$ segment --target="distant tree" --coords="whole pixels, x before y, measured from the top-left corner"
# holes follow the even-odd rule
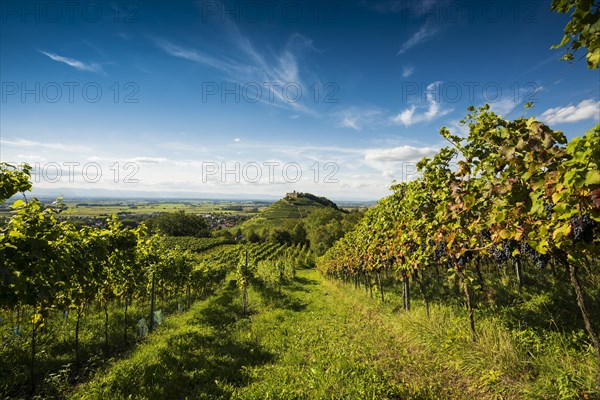
[[[210,230],[208,224],[204,218],[198,215],[186,213],[182,209],[181,211],[169,213],[162,213],[149,219],[147,223],[151,231],[165,235],[176,236],[185,236],[206,237],[210,237]]]
[[[243,236],[241,229],[238,227],[233,234],[233,238],[236,240],[241,240]]]
[[[291,232],[291,238],[293,243],[298,244],[304,244],[308,242],[307,233],[303,223],[297,223],[293,228]]]
[[[318,203],[324,206],[334,208],[332,209],[339,210],[337,204],[325,197],[319,196],[314,195],[310,193],[298,193],[298,197],[301,198],[306,198]]]
[[[359,222],[362,217],[364,216],[365,210],[363,210],[353,209],[353,210],[344,215],[342,223],[344,231],[347,232],[353,229],[355,225]]]
[[[230,240],[234,238],[234,236],[232,232],[230,230],[226,229],[216,229],[218,230],[213,230],[212,235],[214,237],[219,237],[224,238]]]
[[[247,240],[252,243],[257,243],[261,241],[262,240],[260,236],[256,231],[252,230],[250,230],[247,235]]]
[[[289,231],[283,228],[276,228],[272,230],[271,229],[269,236],[269,241],[276,243],[283,244],[291,244],[292,242],[292,236]]]
[[[136,220],[132,219],[128,218],[130,219],[125,219],[121,220],[121,224],[122,223],[124,227],[136,228],[139,224],[140,223]]]
[[[600,62],[600,2],[592,0],[553,0],[551,7],[552,11],[567,14],[572,10],[571,19],[564,28],[564,35],[562,41],[558,44],[551,47],[556,48],[560,48],[566,46],[567,51],[563,59],[571,62],[574,58],[574,53],[581,48],[587,48],[587,52],[586,56],[589,69],[597,69]]]
[[[327,207],[323,207],[311,213],[305,220],[307,231],[307,237],[310,243],[311,249],[320,255],[324,253],[337,240],[345,233],[342,224],[344,214],[332,208]]]

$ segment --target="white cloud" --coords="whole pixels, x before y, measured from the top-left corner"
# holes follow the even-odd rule
[[[504,117],[506,117],[516,111],[519,112],[523,112],[525,104],[529,102],[537,103],[537,95],[543,91],[544,91],[544,87],[536,84],[533,86],[529,84],[519,89],[516,94],[506,96],[498,100],[491,101],[491,99],[484,99],[490,107],[490,110]]]
[[[405,145],[388,149],[371,149],[366,151],[365,156],[365,160],[369,161],[390,162],[412,161],[419,160],[423,157],[433,155],[438,150],[430,147],[417,147]]]
[[[403,124],[406,126],[408,126],[414,123],[413,120],[413,116],[415,112],[417,106],[411,105],[411,107],[403,111],[395,117],[393,119],[394,122]]]
[[[382,178],[389,182],[392,179],[403,181],[408,181],[414,179],[417,175],[416,163],[424,157],[434,155],[438,149],[431,147],[418,147],[407,145],[403,145],[390,148],[367,149],[364,154],[364,161],[367,166],[380,172]]]
[[[232,141],[237,142],[241,142],[241,139],[240,138],[236,138]]]
[[[356,117],[352,116],[344,116],[341,122],[341,126],[343,127],[350,128],[356,130],[360,130],[359,126],[358,125],[358,120]]]
[[[17,157],[18,160],[27,161],[45,161],[47,160],[43,157],[38,155],[32,154],[18,154]]]
[[[338,125],[345,128],[353,129],[359,131],[368,126],[376,124],[378,119],[382,114],[381,110],[373,108],[368,109],[364,109],[357,107],[350,107],[350,108],[334,113],[338,120]]]
[[[428,23],[426,22],[421,28],[410,37],[407,41],[403,43],[400,49],[397,53],[397,55],[403,54],[407,51],[416,46],[428,40],[437,34],[438,29],[433,27]]]
[[[441,83],[441,81],[437,81],[427,85],[427,91],[426,98],[428,105],[425,111],[421,113],[417,112],[418,107],[413,104],[392,119],[393,123],[402,124],[406,127],[421,122],[428,122],[434,119],[445,115],[453,111],[453,109],[441,109],[439,101],[436,101],[433,91],[436,91]]]
[[[416,68],[412,67],[404,66],[403,69],[402,75],[405,79],[406,78],[413,74],[413,73],[415,69]]]
[[[76,145],[67,145],[59,143],[45,143],[23,139],[17,139],[13,140],[0,140],[0,144],[9,146],[18,147],[34,147],[65,151],[70,152],[87,152],[92,150],[89,147]]]
[[[520,101],[515,101],[514,97],[507,97],[500,100],[488,103],[490,107],[490,110],[497,114],[505,117],[505,116],[513,111],[519,105]]]
[[[250,193],[254,196],[268,196],[293,190],[307,191],[334,198],[378,198],[386,195],[392,179],[409,178],[414,171],[414,161],[429,151],[414,143],[410,146],[388,145],[376,145],[372,148],[310,145],[291,145],[255,142],[248,144],[242,139],[244,151],[240,157],[233,151],[241,146],[235,146],[234,137],[229,139],[230,146],[219,146],[209,149],[208,156],[199,156],[175,154],[160,142],[162,153],[139,153],[139,143],[123,143],[117,155],[110,149],[94,148],[94,152],[78,154],[65,152],[65,146],[59,143],[52,143],[51,148],[59,150],[49,151],[45,143],[8,138],[9,143],[19,142],[20,147],[2,144],[3,159],[43,156],[61,165],[66,160],[80,163],[75,168],[74,183],[68,180],[69,171],[65,168],[61,171],[62,179],[58,182],[40,181],[35,188],[59,193],[66,187],[66,194],[85,189],[100,191],[112,190],[124,193],[131,191],[147,191],[150,196],[161,196],[165,191],[175,193],[184,186],[187,192],[209,196],[233,195]],[[100,181],[91,185],[81,177],[81,168],[91,161],[98,162],[103,173]],[[284,166],[296,162],[302,169],[301,181],[293,185],[284,178]],[[257,183],[243,180],[244,166],[250,163],[258,163],[263,174]],[[139,167],[129,179],[140,180],[136,185],[122,185],[123,180],[132,170],[124,168],[124,163],[130,161],[139,162]],[[223,171],[234,171],[238,163],[243,177],[236,180],[234,174],[223,175]],[[204,175],[207,163],[219,168],[218,173]],[[120,164],[119,184],[115,180],[115,161]],[[339,183],[324,183],[326,179],[337,179]],[[271,165],[274,169],[271,181]],[[287,173],[294,174],[293,168]],[[248,173],[253,174],[252,168]]]
[[[82,71],[86,71],[99,73],[103,73],[102,67],[96,63],[85,63],[72,58],[66,57],[61,56],[54,53],[47,52],[39,50],[40,52],[55,61],[64,63],[78,70]]]
[[[576,122],[588,119],[600,120],[600,101],[595,101],[592,99],[586,99],[575,105],[570,105],[563,107],[550,108],[541,114],[540,119],[545,122],[562,123],[567,123]]]
[[[158,157],[135,157],[130,159],[131,162],[134,162],[146,164],[157,164],[162,163],[167,161],[167,159],[166,158]]]
[[[235,68],[234,66],[208,55],[195,49],[185,48],[161,39],[156,39],[155,42],[157,46],[171,56],[184,59],[198,63],[207,65],[228,72],[232,72]]]

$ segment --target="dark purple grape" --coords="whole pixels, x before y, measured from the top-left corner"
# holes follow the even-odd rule
[[[590,218],[588,215],[573,217],[570,221],[571,228],[571,232],[570,236],[575,243],[579,242],[592,243],[594,236],[594,230],[597,224],[597,222]]]
[[[490,241],[491,239],[491,233],[488,229],[484,229],[479,232],[481,238],[485,241]]]
[[[547,220],[551,220],[553,212],[554,204],[550,203],[546,203],[545,205],[544,203],[544,211],[546,212]]]
[[[434,257],[439,259],[445,256],[446,256],[446,246],[445,242],[441,241],[439,241],[434,251]]]
[[[504,250],[501,248],[496,247],[494,250],[492,257],[495,262],[502,263],[506,262],[508,259],[506,258]]]
[[[547,265],[550,260],[550,255],[540,253],[530,246],[525,240],[520,243],[520,250],[521,256],[530,259],[538,268],[543,269]]]
[[[514,240],[512,239],[508,239],[510,240],[504,240],[503,243],[503,247],[504,257],[508,260],[513,258],[512,254],[518,243]]]

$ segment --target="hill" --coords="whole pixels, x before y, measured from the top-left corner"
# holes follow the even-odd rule
[[[275,226],[283,224],[292,224],[297,221],[299,222],[307,217],[312,213],[317,210],[329,208],[341,214],[346,213],[339,209],[334,202],[324,197],[320,197],[309,193],[297,193],[295,192],[275,202],[241,225],[241,230],[267,230]]]

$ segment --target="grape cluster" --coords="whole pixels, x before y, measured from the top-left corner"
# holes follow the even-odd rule
[[[539,253],[525,241],[521,241],[520,246],[520,251],[521,255],[528,258],[533,261],[536,266],[541,269],[544,269],[550,260],[550,256],[546,254]]]
[[[480,238],[480,242],[483,246],[486,243],[491,241],[491,232],[487,229],[482,229],[479,233]]]
[[[495,262],[499,263],[503,263],[507,261],[508,260],[505,255],[503,248],[497,247],[496,247],[493,252],[492,256]]]
[[[438,259],[443,257],[446,256],[446,243],[442,241],[440,243],[439,241],[434,251],[434,257]]]
[[[590,215],[586,215],[582,216],[573,217],[570,221],[571,231],[571,237],[574,243],[583,242],[590,243],[593,241],[594,233],[594,228],[596,227],[597,223],[588,216]]]
[[[504,256],[506,260],[513,258],[512,254],[514,250],[515,249],[516,249],[518,244],[515,240],[511,239],[507,240],[503,240],[503,250]]]
[[[473,252],[470,250],[466,250],[457,260],[457,264],[460,266],[464,266],[471,260],[473,256]]]
[[[544,203],[544,210],[546,213],[547,220],[551,220],[553,212],[554,204],[550,203],[546,203],[545,205]]]

